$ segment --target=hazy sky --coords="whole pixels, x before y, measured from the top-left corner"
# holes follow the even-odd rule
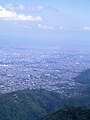
[[[35,46],[33,45],[42,46],[68,46],[83,46],[88,47],[90,44],[90,0],[0,0],[0,44],[3,45],[7,44],[8,45],[20,45]]]

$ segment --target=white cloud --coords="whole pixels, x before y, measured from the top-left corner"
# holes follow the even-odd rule
[[[45,25],[43,25],[39,23],[38,26],[39,28],[44,29],[52,30],[55,29],[59,30],[63,30],[66,29],[62,26],[52,26],[44,24]]]
[[[26,9],[24,8],[26,7],[21,4],[13,4],[9,3],[9,4],[4,5],[6,9],[7,8],[9,10],[16,10],[17,9],[22,10]]]
[[[90,26],[85,26],[84,25],[83,30],[89,30],[90,32]]]
[[[55,28],[52,26],[44,25],[38,24],[38,27],[42,29],[46,29],[53,30]]]
[[[40,16],[35,16],[35,17],[30,15],[20,14],[19,14],[15,12],[13,12],[4,8],[5,7],[0,6],[0,20],[15,20],[28,21],[41,21],[42,19],[42,17]]]
[[[33,6],[34,7],[25,6],[21,4],[14,4],[8,3],[10,4],[5,4],[4,7],[9,10],[26,10],[27,11],[28,10],[34,12],[39,12],[45,8],[41,5]]]

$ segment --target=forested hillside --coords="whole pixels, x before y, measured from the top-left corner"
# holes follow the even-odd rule
[[[78,88],[76,92],[80,93],[79,95],[77,94],[74,96],[65,96],[63,93],[62,95],[59,93],[53,91],[49,91],[42,89],[38,89],[32,90],[28,89],[22,90],[17,91],[5,94],[1,94],[0,97],[0,120],[36,120],[42,118],[46,115],[52,113],[53,113],[58,110],[63,108],[66,106],[68,106],[70,107],[69,112],[69,114],[64,110],[67,110],[68,112],[68,109],[64,109],[59,111],[59,114],[65,117],[59,120],[65,120],[64,119],[70,116],[67,116],[70,115],[71,117],[72,118],[68,118],[68,120],[73,120],[72,117],[71,114],[75,113],[75,117],[79,115],[79,110],[81,111],[80,114],[80,115],[82,114],[83,115],[83,109],[85,113],[86,110],[86,114],[84,114],[85,115],[89,113],[87,113],[88,111],[90,113],[86,108],[71,108],[70,106],[84,106],[90,107],[90,86],[89,84],[85,84],[80,81],[80,80],[88,82],[89,81],[89,73],[88,69],[87,71],[83,71],[86,73],[80,73],[80,75],[73,79],[79,83],[79,81],[81,85],[82,83],[82,87]],[[55,112],[56,119],[53,118],[53,119],[50,118],[50,120],[55,120],[59,119],[57,114]],[[80,118],[80,120],[88,120],[88,117],[86,117],[82,119]],[[73,113],[70,112],[72,110]],[[75,110],[76,112],[76,113],[74,112]],[[77,120],[79,120],[78,117]],[[44,119],[47,120],[49,119]],[[88,81],[86,81],[87,79]],[[53,114],[52,115],[53,117]]]
[[[40,119],[43,120],[90,120],[90,109],[85,107],[67,107],[63,109],[49,115],[44,117],[45,118]]]
[[[43,90],[35,90],[25,89],[27,90],[23,90],[10,93],[6,94],[0,95],[0,120],[13,120],[11,119],[16,120],[36,120],[36,118],[40,118],[44,116],[48,113],[55,111],[63,106],[66,102],[65,98],[61,97],[58,93],[51,92]]]

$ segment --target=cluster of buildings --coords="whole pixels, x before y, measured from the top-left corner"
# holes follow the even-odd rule
[[[77,89],[80,84],[74,81],[73,77],[77,76],[80,72],[86,69],[90,68],[90,53],[81,53],[80,51],[76,52],[68,51],[62,51],[58,49],[31,49],[15,49],[11,48],[13,49],[1,49],[0,52],[0,93],[6,93],[14,91],[28,88],[33,89],[44,89],[52,91],[55,91],[65,95],[69,94],[68,92],[69,90],[71,95],[72,94],[70,90],[75,89]],[[72,93],[75,94],[76,96],[76,93]]]

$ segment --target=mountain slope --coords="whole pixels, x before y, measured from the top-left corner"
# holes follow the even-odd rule
[[[35,120],[36,118],[40,118],[42,117],[48,113],[52,112],[57,110],[63,106],[66,101],[65,98],[61,97],[58,93],[51,92],[44,90],[33,90],[25,89],[27,90],[23,90],[10,93],[2,95],[0,95],[0,120],[13,120],[11,119],[16,120]]]
[[[78,75],[78,76],[74,78],[76,82],[78,82],[84,84],[90,84],[90,69],[88,69],[83,71]]]
[[[46,116],[40,120],[90,120],[90,109],[89,108],[81,107],[67,107],[67,108],[60,110],[47,116]]]

